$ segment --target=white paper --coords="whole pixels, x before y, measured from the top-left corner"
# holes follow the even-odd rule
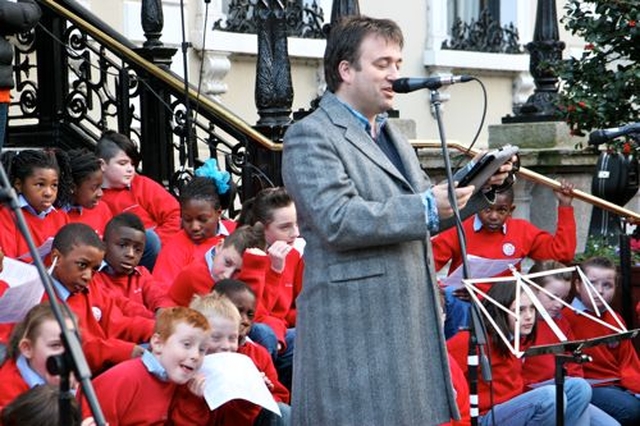
[[[9,287],[0,298],[0,323],[15,323],[21,321],[32,307],[40,303],[44,293],[44,288],[36,267],[14,259],[5,257],[4,260],[4,268],[0,275],[0,279],[6,282]]]
[[[214,410],[225,403],[235,399],[243,399],[265,408],[281,416],[278,405],[266,385],[261,373],[249,357],[238,353],[217,353],[205,356],[200,372],[205,375],[206,379],[204,391],[204,397],[210,409]]]
[[[511,265],[516,265],[522,260],[521,258],[499,259],[490,259],[468,254],[467,261],[469,269],[470,279],[496,276],[508,270]],[[463,287],[462,278],[463,280],[463,268],[461,264],[458,268],[442,280],[443,286],[448,286]]]

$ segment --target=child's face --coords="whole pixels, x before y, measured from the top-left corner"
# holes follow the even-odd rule
[[[512,213],[515,207],[512,203],[507,195],[503,194],[497,194],[494,204],[482,210],[478,214],[479,218],[484,228],[491,232],[502,232],[502,228],[506,220]]]
[[[103,174],[102,170],[97,170],[86,177],[78,186],[74,188],[73,196],[74,198],[74,204],[82,207],[91,209],[95,207],[103,195],[102,186],[103,178]]]
[[[19,342],[19,348],[20,352],[28,361],[30,367],[40,375],[48,383],[54,385],[59,385],[59,376],[54,376],[49,374],[46,367],[47,359],[51,356],[58,355],[64,352],[64,347],[61,338],[61,330],[56,320],[52,319],[46,319],[41,323],[36,331],[36,337],[32,340],[24,338]],[[71,320],[67,320],[67,325],[73,330],[73,324]]]
[[[209,354],[224,352],[236,352],[238,348],[239,336],[239,324],[231,319],[225,318],[218,316],[211,316],[208,318],[211,329],[209,342],[208,340],[206,353]]]
[[[103,186],[109,188],[124,188],[129,186],[134,176],[135,170],[131,160],[124,151],[120,151],[106,163],[103,162]]]
[[[563,300],[565,300],[569,293],[571,288],[571,282],[554,277],[547,277],[543,288],[553,295]],[[536,295],[545,309],[549,312],[550,316],[554,318],[558,316],[563,307],[562,303],[552,298],[542,291],[538,291]]]
[[[616,282],[616,271],[612,269],[590,266],[583,271],[596,290],[609,305],[612,301],[615,294]],[[579,281],[577,284],[578,296],[581,301],[589,310],[593,311],[595,310],[589,299],[587,286],[583,283]],[[601,312],[604,308],[604,305],[597,296],[593,295],[595,304]]]
[[[529,335],[532,331],[535,324],[536,314],[535,308],[527,294],[523,292],[520,297],[520,334],[523,336]],[[512,333],[515,333],[516,322],[515,318],[509,314],[508,319],[509,328]],[[512,312],[516,312],[516,301],[514,300],[509,308]]]
[[[146,238],[144,232],[130,227],[120,226],[122,227],[111,230],[105,237],[106,248],[105,259],[118,275],[127,275],[131,274],[139,263],[143,254]]]
[[[52,258],[57,258],[57,262],[52,274],[60,283],[72,293],[76,293],[86,288],[89,284],[94,273],[98,268],[103,260],[104,252],[96,247],[85,245],[75,245],[67,254],[63,254],[55,248],[52,251]]]
[[[236,307],[240,313],[241,317],[240,329],[239,331],[240,341],[243,341],[249,333],[252,325],[255,314],[256,302],[255,296],[249,290],[245,290],[241,291],[231,292],[227,296]]]
[[[184,384],[193,378],[202,364],[208,338],[208,333],[204,330],[200,328],[194,327],[184,322],[179,322],[176,326],[173,334],[163,341],[158,334],[154,334],[151,340],[151,344],[154,355],[158,358],[160,364],[164,367],[171,382],[179,384]]]
[[[271,245],[276,241],[284,241],[289,244],[293,244],[295,240],[299,235],[295,205],[292,202],[289,206],[275,209],[273,213],[273,219],[269,224],[265,226],[265,237],[267,244]]]
[[[58,173],[55,169],[41,168],[35,168],[32,174],[24,179],[24,181],[18,180],[15,183],[15,188],[17,192],[22,194],[29,204],[32,207],[39,213],[43,212],[50,208],[56,200],[58,189]]]
[[[233,247],[224,247],[222,242],[216,246],[216,250],[211,271],[211,275],[215,283],[216,282],[225,279],[231,278],[242,266],[242,255]]]
[[[215,208],[213,204],[207,200],[191,199],[182,203],[181,208],[181,213],[182,227],[193,242],[197,244],[215,235],[218,229],[218,222],[220,217],[221,211]]]

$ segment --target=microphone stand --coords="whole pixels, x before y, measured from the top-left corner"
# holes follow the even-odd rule
[[[71,410],[70,406],[71,398],[69,394],[70,382],[69,376],[73,370],[81,384],[83,392],[90,406],[95,422],[99,426],[106,426],[106,421],[101,410],[91,382],[91,372],[82,351],[78,335],[67,326],[50,277],[46,270],[34,243],[18,202],[16,194],[10,183],[3,167],[0,163],[0,202],[6,204],[14,212],[16,225],[25,239],[49,300],[55,317],[61,329],[61,336],[65,350],[64,354],[53,361],[51,356],[47,361],[47,368],[51,364],[61,367],[55,371],[60,373],[60,426],[66,426],[71,424]]]
[[[486,337],[483,324],[477,307],[472,301],[471,306],[471,318],[469,326],[470,336],[468,359],[468,366],[471,424],[477,426],[479,416],[477,387],[478,383],[478,371],[479,359],[482,358],[482,367],[483,379],[487,382],[491,381],[491,368],[482,349],[480,358],[477,353],[477,346],[483,348],[486,344]],[[455,189],[450,157],[444,131],[444,127],[441,116],[441,97],[437,89],[430,92],[430,97],[439,133],[448,186],[448,197],[453,210],[455,223],[460,247],[463,271],[463,278],[468,279],[470,275],[467,259],[466,239],[455,194]]]

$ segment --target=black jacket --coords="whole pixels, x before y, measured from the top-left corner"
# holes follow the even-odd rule
[[[7,41],[5,36],[22,33],[31,29],[36,25],[41,16],[41,10],[34,0],[17,0],[17,2],[6,0],[0,0],[0,88],[9,88],[13,87],[12,63],[13,55],[13,46]]]

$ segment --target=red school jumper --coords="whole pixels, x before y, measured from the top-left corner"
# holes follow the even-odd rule
[[[178,385],[171,382],[163,382],[151,374],[142,362],[141,357],[125,361],[113,367],[93,380],[94,389],[106,420],[110,426],[144,426],[165,425],[168,419],[170,406],[175,394]],[[83,412],[89,416],[86,401],[83,401]]]
[[[20,395],[28,391],[29,387],[27,383],[24,380],[17,367],[15,360],[8,358],[0,368],[0,412],[11,402]]]
[[[100,270],[94,275],[93,280],[101,290],[118,298],[124,298],[138,305],[140,305],[149,312],[140,315],[147,316],[150,312],[152,319],[155,311],[160,308],[175,305],[157,281],[145,267],[138,266],[128,275],[117,274],[112,274],[105,270]],[[126,315],[131,315],[129,307],[120,305]]]
[[[470,396],[468,384],[465,375],[455,359],[448,353],[449,364],[452,382],[456,395],[456,402],[461,416],[460,420],[452,420],[451,422],[440,425],[441,426],[471,426],[470,411]]]
[[[558,206],[558,222],[555,236],[539,229],[526,220],[509,217],[505,222],[506,232],[489,232],[483,227],[475,232],[473,228],[475,215],[465,220],[463,224],[467,240],[467,253],[489,259],[521,259],[527,257],[537,260],[545,260],[552,259],[565,263],[571,262],[574,256],[576,248],[576,227],[573,206]],[[455,228],[450,228],[432,238],[432,243],[436,270],[441,270],[451,259],[450,273],[456,270],[462,262],[457,234]],[[508,270],[502,275],[511,275]],[[520,268],[519,261],[514,267]]]
[[[295,327],[297,310],[296,312],[295,301],[302,288],[302,281],[304,270],[304,259],[302,254],[303,248],[299,249],[294,246],[294,249],[290,251],[285,260],[285,267],[282,273],[279,281],[274,282],[266,281],[262,303],[271,316],[281,320],[286,328],[290,328]]]
[[[154,319],[139,317],[128,317],[124,315],[111,296],[101,291],[97,285],[92,280],[88,287],[85,291],[70,295],[66,301],[72,311],[78,318],[82,340],[82,348],[92,372],[96,374],[116,364],[131,358],[135,344],[148,341],[153,333],[155,323]]]
[[[69,223],[69,219],[66,213],[62,210],[55,209],[42,218],[33,214],[24,207],[22,212],[36,247],[42,250],[41,254],[48,255],[51,250],[50,246],[54,237],[60,228]],[[15,224],[13,218],[12,210],[5,207],[0,207],[0,244],[5,254],[5,256],[31,263],[32,259],[26,241]]]
[[[167,289],[170,287],[177,276],[182,270],[196,259],[204,257],[207,251],[216,245],[232,232],[236,227],[236,222],[224,219],[220,221],[218,234],[197,244],[192,241],[186,232],[182,229],[176,234],[171,239],[167,244],[162,247],[157,259],[152,274],[161,285]]]
[[[101,239],[103,238],[106,225],[113,216],[112,212],[107,204],[101,201],[99,201],[94,208],[72,207],[67,210],[67,214],[71,223],[83,223],[94,229]]]
[[[180,207],[178,201],[162,186],[153,180],[143,175],[135,174],[129,188],[104,188],[102,201],[109,206],[113,215],[125,212],[133,213],[139,216],[146,229],[154,229],[161,240],[163,245],[168,243],[171,237],[180,230]]]
[[[523,393],[524,385],[522,377],[522,361],[510,353],[506,355],[501,354],[497,349],[494,343],[490,339],[491,351],[491,365],[493,381],[493,397],[495,405],[505,402]],[[468,373],[467,359],[469,346],[469,331],[461,330],[447,341],[447,346],[449,353],[455,360],[458,364],[466,377]],[[478,393],[480,414],[483,415],[491,408],[490,391],[489,385],[482,379],[482,375],[478,372]]]
[[[545,354],[523,358],[523,366],[522,375],[526,386],[542,382],[550,379],[554,379],[555,375],[555,356],[552,354]],[[536,332],[535,339],[530,346],[544,345],[558,343],[560,342],[557,337],[544,319],[538,318],[535,328]],[[558,318],[554,318],[555,322],[569,341],[576,340],[570,324],[564,316],[560,315]],[[572,377],[584,377],[582,364],[570,362],[564,364],[566,369],[566,375]]]
[[[171,419],[176,426],[205,426],[209,425],[224,426],[252,426],[263,408],[248,401],[238,399],[227,402],[212,412],[203,397],[194,396],[186,387],[181,387],[178,391],[175,403],[171,411]],[[289,403],[290,396],[288,391],[278,380],[276,370],[270,355],[266,349],[252,341],[247,341],[238,348],[238,352],[251,358],[259,371],[264,373],[270,379],[274,386],[271,392],[276,402]]]
[[[584,349],[584,353],[592,357],[594,361],[583,364],[584,377],[590,379],[620,378],[620,382],[614,383],[636,394],[640,393],[640,362],[631,339],[626,339],[618,342],[603,344]],[[562,312],[570,323],[576,339],[588,339],[616,333],[616,332],[581,315],[565,307]],[[605,312],[599,319],[613,326],[619,327],[613,316],[609,312]],[[612,383],[603,383],[595,386],[608,386]]]

